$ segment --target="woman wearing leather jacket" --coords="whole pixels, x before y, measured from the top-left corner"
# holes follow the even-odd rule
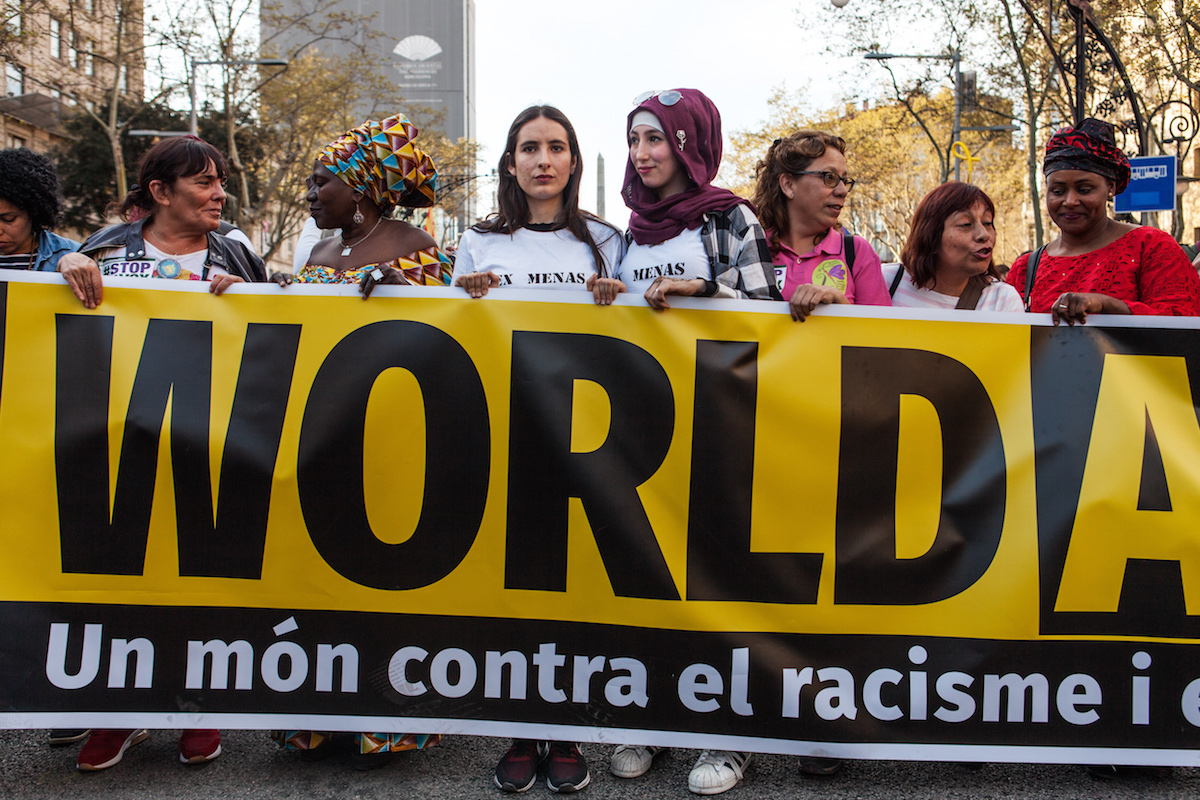
[[[119,207],[125,222],[105,228],[89,237],[80,248],[80,255],[66,255],[59,261],[59,270],[85,307],[94,309],[102,300],[102,276],[201,280],[208,281],[210,292],[219,295],[233,283],[265,281],[266,275],[262,260],[242,244],[217,233],[226,196],[224,189],[227,171],[223,157],[213,146],[194,136],[165,139],[151,148],[143,159],[137,182]]]

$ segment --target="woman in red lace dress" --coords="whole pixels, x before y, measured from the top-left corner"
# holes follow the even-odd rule
[[[1051,313],[1054,322],[1085,323],[1088,314],[1200,315],[1200,278],[1179,245],[1168,234],[1156,229],[1119,222],[1108,217],[1108,202],[1129,184],[1130,162],[1116,145],[1111,124],[1088,118],[1072,128],[1060,129],[1047,143],[1043,169],[1046,179],[1046,202],[1048,214],[1062,234],[1037,252],[1019,257],[1006,278],[1026,300],[1027,311]],[[1036,261],[1035,269],[1028,269],[1029,261]]]

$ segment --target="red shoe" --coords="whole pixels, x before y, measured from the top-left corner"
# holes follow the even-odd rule
[[[185,764],[198,764],[210,761],[218,757],[221,753],[220,730],[202,729],[190,729],[182,731],[179,743],[179,753],[180,761]]]
[[[148,731],[144,729],[138,730],[94,730],[81,749],[77,761],[77,768],[82,771],[94,771],[109,768],[120,762],[125,751],[130,747],[148,738]]]

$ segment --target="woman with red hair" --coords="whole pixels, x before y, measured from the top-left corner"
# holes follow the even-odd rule
[[[901,255],[903,267],[895,265],[884,266],[884,276],[895,307],[911,307],[1021,312],[1022,308],[1020,297],[1013,288],[1002,281],[995,267],[993,254],[996,238],[993,201],[980,188],[969,184],[952,181],[940,185],[923,198],[913,218],[910,232]]]

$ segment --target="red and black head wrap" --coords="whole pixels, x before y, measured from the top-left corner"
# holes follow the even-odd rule
[[[1130,177],[1130,166],[1127,156],[1116,146],[1113,126],[1107,122],[1087,117],[1076,126],[1059,129],[1047,143],[1042,172],[1047,175],[1058,170],[1069,169],[1091,172],[1112,180],[1116,186],[1116,194],[1121,193],[1127,187]]]

